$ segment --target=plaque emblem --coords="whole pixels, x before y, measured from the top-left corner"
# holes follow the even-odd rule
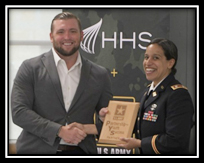
[[[113,120],[123,120],[124,118],[127,106],[128,105],[117,105],[116,108],[115,115],[114,113]]]

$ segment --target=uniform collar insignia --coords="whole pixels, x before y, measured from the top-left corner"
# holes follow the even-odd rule
[[[155,91],[152,93],[153,97],[157,96],[157,92]]]

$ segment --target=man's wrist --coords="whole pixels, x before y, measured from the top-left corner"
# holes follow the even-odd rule
[[[59,127],[61,128],[59,128],[57,133],[56,136],[59,137],[61,137],[59,135],[62,128],[62,126]]]
[[[84,124],[86,125],[82,125],[84,126],[84,130],[86,134],[92,134],[97,135],[98,133],[98,132],[96,128],[95,124]]]

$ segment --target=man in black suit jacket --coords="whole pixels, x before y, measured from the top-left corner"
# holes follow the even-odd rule
[[[56,154],[58,150],[59,155],[64,153],[69,154],[96,154],[97,152],[96,148],[95,135],[100,133],[101,125],[99,122],[95,126],[93,118],[95,112],[98,113],[100,109],[107,106],[110,99],[112,99],[111,82],[108,73],[106,69],[91,62],[80,55],[78,50],[83,37],[83,33],[79,19],[73,14],[67,12],[59,14],[52,20],[50,38],[53,45],[52,50],[37,57],[24,61],[20,67],[14,81],[11,98],[11,105],[13,122],[23,129],[16,143],[17,150],[17,154]],[[65,74],[59,74],[59,62],[64,62],[68,71],[77,66],[79,60],[79,66],[75,74],[79,78],[75,79],[79,82],[73,82],[73,84],[76,88],[71,96],[72,96],[70,105],[67,106],[66,96],[69,96],[64,93],[68,88],[63,86],[62,76]],[[59,61],[55,61],[58,56]]]

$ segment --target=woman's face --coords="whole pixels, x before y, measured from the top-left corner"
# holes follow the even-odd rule
[[[175,60],[173,59],[167,60],[163,50],[162,47],[157,44],[152,44],[148,46],[144,55],[143,67],[146,75],[147,80],[153,81],[155,86],[164,78],[169,75],[173,66],[175,62]]]

